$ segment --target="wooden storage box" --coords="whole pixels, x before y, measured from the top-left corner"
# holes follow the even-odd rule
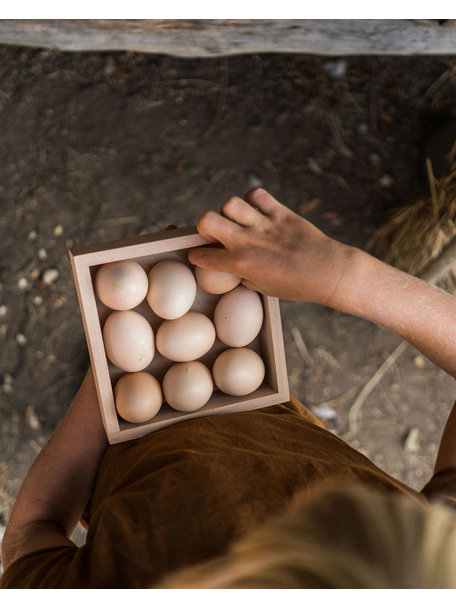
[[[191,267],[186,256],[190,248],[208,244],[207,240],[198,234],[195,227],[187,227],[159,233],[105,243],[72,248],[69,252],[89,351],[104,425],[110,444],[137,438],[180,421],[208,415],[223,414],[255,409],[287,401],[289,394],[279,303],[277,298],[262,296],[264,312],[263,326],[258,336],[248,347],[259,353],[265,364],[266,371],[263,383],[254,393],[241,397],[232,397],[215,389],[211,398],[201,409],[191,412],[177,412],[164,402],[157,415],[147,422],[136,424],[125,421],[118,416],[115,406],[113,388],[119,377],[125,373],[110,363],[105,353],[102,332],[104,322],[111,311],[96,298],[93,280],[99,266],[106,263],[128,259],[132,259],[140,264],[147,273],[155,264],[164,259],[176,259]],[[191,309],[204,313],[212,319],[212,313],[220,296],[208,294],[198,287],[196,299]],[[173,363],[156,352],[153,361],[144,371],[151,373],[161,382],[165,373]],[[198,360],[206,364],[210,370],[217,356],[228,347],[217,339],[210,351]],[[147,318],[155,333],[162,320],[153,313],[145,299],[135,310]]]

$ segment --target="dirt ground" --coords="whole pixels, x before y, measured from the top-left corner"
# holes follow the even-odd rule
[[[167,224],[192,225],[204,209],[218,209],[227,196],[261,185],[333,237],[362,248],[394,207],[403,204],[427,187],[419,158],[424,135],[453,112],[456,89],[456,57],[354,57],[336,58],[296,55],[253,55],[206,59],[190,59],[129,53],[71,53],[0,46],[0,340],[0,526],[4,526],[24,474],[67,409],[89,362],[68,251],[73,246],[162,230]],[[409,346],[363,403],[356,432],[349,425],[349,412],[358,394],[401,339],[365,321],[313,305],[282,301],[281,306],[290,388],[325,421],[329,428],[369,456],[379,467],[418,490],[430,477],[442,429],[455,397],[454,381]]]

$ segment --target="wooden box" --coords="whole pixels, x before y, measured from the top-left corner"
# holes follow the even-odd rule
[[[164,259],[176,259],[191,267],[186,256],[190,248],[208,244],[207,240],[198,234],[195,227],[187,227],[159,233],[105,243],[72,248],[69,252],[89,351],[104,425],[108,439],[111,444],[133,439],[178,422],[192,418],[251,410],[287,401],[289,394],[279,303],[277,298],[262,296],[264,312],[263,326],[258,336],[248,347],[259,353],[265,364],[266,371],[263,383],[254,393],[241,397],[232,397],[215,389],[211,398],[201,409],[191,412],[177,412],[164,402],[157,415],[147,422],[136,424],[125,421],[118,416],[115,406],[113,388],[119,377],[125,373],[110,363],[105,353],[102,332],[104,322],[111,311],[96,298],[93,281],[96,271],[101,264],[128,259],[136,261],[148,272],[155,264]],[[207,314],[212,320],[212,313],[220,296],[208,294],[198,287],[196,299],[191,309]],[[144,371],[151,373],[161,382],[165,373],[173,363],[156,352],[153,361]],[[135,310],[148,319],[155,333],[162,320],[153,313],[145,299]],[[200,359],[211,370],[216,357],[228,347],[216,339],[212,349]]]

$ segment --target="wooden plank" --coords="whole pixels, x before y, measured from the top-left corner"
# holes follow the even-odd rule
[[[455,20],[417,20],[389,19],[383,20],[363,19],[289,20],[285,19],[273,20],[260,19],[250,20],[179,20],[0,20],[0,43],[58,49],[65,51],[90,51],[125,50],[188,57],[204,57],[251,53],[305,53],[325,55],[372,54],[400,55],[407,54],[454,54],[456,50],[456,31]]]
[[[119,423],[115,407],[107,360],[104,349],[102,333],[98,316],[93,285],[89,265],[75,257],[70,250],[70,258],[74,276],[81,313],[97,391],[99,403],[104,405],[100,408],[105,430],[108,436],[119,431]]]

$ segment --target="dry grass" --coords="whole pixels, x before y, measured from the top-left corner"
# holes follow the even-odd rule
[[[367,244],[367,249],[387,263],[416,276],[420,276],[442,253],[456,237],[456,143],[449,155],[450,165],[448,173],[439,180],[435,179],[432,170],[431,161],[427,158],[427,165],[430,187],[428,192],[411,203],[396,210],[386,224],[377,231]],[[456,275],[450,270],[437,284],[448,291],[456,294]]]

